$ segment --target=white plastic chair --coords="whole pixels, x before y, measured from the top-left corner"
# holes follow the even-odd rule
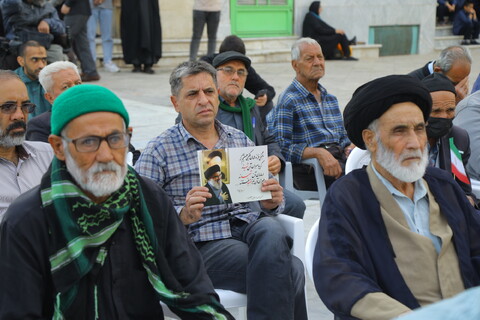
[[[476,180],[471,178],[470,180],[471,180],[472,191],[478,199],[479,197],[480,199],[480,181]]]
[[[369,164],[371,159],[370,154],[367,150],[363,150],[357,147],[355,147],[351,152],[347,159],[345,167],[345,174],[347,174],[353,170],[362,168],[364,166]]]
[[[308,191],[304,190],[296,189],[293,182],[293,174],[292,165],[290,162],[286,162],[285,168],[284,172],[280,174],[279,183],[286,189],[294,193],[299,196],[303,200],[314,199],[318,199],[322,205],[326,194],[326,188],[323,174],[323,170],[320,165],[316,159],[306,159],[302,161],[302,164],[307,164],[313,167],[318,190],[316,191]]]
[[[301,219],[281,214],[275,217],[282,225],[285,229],[287,234],[293,239],[293,246],[291,250],[291,253],[299,258],[305,266],[304,235],[304,225],[302,219]],[[223,305],[237,320],[246,319],[247,295],[229,290],[215,289],[220,299],[220,301]],[[169,310],[167,306],[161,303],[165,317],[168,317],[174,319],[179,319],[179,317]]]
[[[313,281],[313,259],[315,247],[317,242],[319,226],[319,219],[317,219],[310,230],[307,236],[305,250],[305,264],[309,278]]]

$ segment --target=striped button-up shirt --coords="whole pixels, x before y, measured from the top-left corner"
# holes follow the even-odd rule
[[[269,130],[276,138],[287,161],[294,163],[300,163],[302,159],[302,155],[306,147],[318,147],[325,144],[330,144],[334,143],[338,144],[343,148],[350,144],[344,127],[343,118],[338,105],[338,101],[336,97],[328,93],[324,87],[318,84],[318,87],[321,93],[321,103],[318,102],[313,94],[308,91],[296,78],[291,84],[282,94],[276,107],[269,113],[268,118]]]
[[[163,188],[173,201],[178,214],[185,204],[187,193],[194,187],[200,185],[199,165],[197,151],[207,149],[204,145],[194,138],[185,128],[181,122],[172,127],[150,142],[136,163],[135,168],[139,174],[154,180],[157,184]],[[195,242],[217,240],[231,237],[230,225],[229,220],[234,217],[250,223],[258,219],[261,211],[270,215],[275,215],[283,211],[284,201],[275,211],[261,210],[258,202],[252,203],[239,203],[208,206],[203,209],[201,219],[189,226],[189,232]],[[219,139],[213,149],[254,146],[253,142],[242,132],[231,127],[223,125],[217,120],[215,126],[218,133]]]

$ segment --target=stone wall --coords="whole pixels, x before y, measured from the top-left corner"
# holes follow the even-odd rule
[[[334,27],[345,30],[349,37],[357,36],[357,40],[368,43],[369,31],[369,26],[400,25],[420,25],[419,48],[419,53],[427,53],[434,50],[435,15],[436,1],[432,0],[322,0],[323,11],[322,18]],[[192,12],[193,0],[188,1],[176,0],[159,0],[164,39],[191,39],[192,25]],[[312,0],[294,0],[294,34],[300,37],[304,17]],[[219,42],[226,36],[230,34],[230,15],[229,0],[224,0],[217,38]]]
[[[322,17],[327,23],[338,29],[343,29],[349,37],[357,36],[357,40],[368,43],[370,26],[403,25],[420,25],[419,46],[419,53],[427,53],[434,50],[435,18],[436,0],[323,0],[322,3],[323,10]],[[310,0],[297,0],[295,3],[295,34],[301,35],[302,24],[305,15],[311,2]]]
[[[162,29],[162,34],[164,39],[190,39],[192,35],[192,14],[193,0],[159,0]],[[230,34],[230,19],[229,0],[224,0],[219,28],[217,35],[217,39],[221,41],[226,36]],[[204,36],[206,39],[206,25],[204,31]]]

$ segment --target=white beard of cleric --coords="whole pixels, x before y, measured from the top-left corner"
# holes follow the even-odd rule
[[[222,186],[222,182],[220,179],[218,182],[213,179],[210,179],[208,182],[212,188],[216,189],[217,190],[221,190]]]
[[[378,138],[377,143],[378,147],[376,155],[376,161],[394,177],[401,181],[410,183],[418,180],[423,177],[428,163],[428,155],[427,146],[425,146],[423,152],[419,150],[413,151],[405,151],[400,155],[398,159],[395,156],[394,152],[386,148]],[[412,161],[409,166],[402,165],[403,160],[412,157],[419,157],[421,161]]]

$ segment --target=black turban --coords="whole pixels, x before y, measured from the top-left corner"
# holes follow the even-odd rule
[[[426,86],[429,91],[429,92],[444,91],[448,91],[453,93],[456,94],[455,88],[452,82],[443,74],[436,72],[434,72],[434,73],[426,77],[422,80],[422,83]]]
[[[204,172],[204,174],[206,179],[208,180],[210,179],[212,175],[221,170],[219,165],[214,165],[210,167]]]
[[[211,159],[218,156],[221,160],[222,158],[223,157],[221,152],[218,150],[214,150],[216,151],[212,151],[208,156],[209,159]]]
[[[318,15],[319,11],[318,13],[320,5],[320,1],[313,1],[310,6],[309,9],[309,11]]]
[[[348,137],[358,148],[365,149],[365,145],[362,136],[362,131],[368,127],[371,122],[380,117],[394,104],[405,102],[413,102],[420,108],[426,122],[430,114],[432,103],[431,97],[427,88],[417,79],[407,75],[391,75],[370,81],[356,89],[350,101],[346,106],[344,110],[344,122]]]

